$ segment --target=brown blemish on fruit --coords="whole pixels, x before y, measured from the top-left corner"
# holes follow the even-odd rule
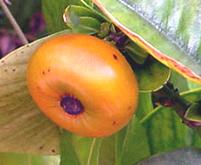
[[[45,71],[42,71],[42,74],[45,75]]]
[[[116,121],[112,121],[114,122],[111,124],[116,125]]]
[[[4,72],[7,72],[9,70],[5,69],[4,68]]]
[[[39,148],[41,151],[44,147],[45,146],[40,146]]]
[[[51,153],[55,153],[56,152],[55,149],[50,150],[53,152]]]
[[[131,110],[132,108],[132,106],[129,106],[128,109]]]
[[[48,69],[48,72],[50,72],[50,69]]]
[[[118,60],[118,57],[114,54],[113,53],[113,58],[116,60]]]
[[[2,60],[1,63],[4,63],[6,61]]]
[[[17,69],[12,69],[13,72],[17,71],[15,70]]]

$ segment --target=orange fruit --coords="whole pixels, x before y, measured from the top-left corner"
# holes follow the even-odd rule
[[[137,105],[138,91],[136,79],[134,73],[124,57],[117,49],[105,41],[89,35],[79,34],[70,34],[52,38],[44,42],[33,55],[29,61],[27,73],[27,83],[31,95],[41,111],[51,120],[61,127],[82,136],[95,137],[108,136],[119,130],[126,125],[133,115]]]

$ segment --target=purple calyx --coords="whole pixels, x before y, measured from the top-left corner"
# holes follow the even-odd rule
[[[65,95],[61,98],[60,105],[66,113],[70,114],[71,115],[76,115],[80,114],[84,111],[84,107],[80,101],[76,98],[72,96],[66,95]]]

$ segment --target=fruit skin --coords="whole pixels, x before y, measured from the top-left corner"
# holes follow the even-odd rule
[[[137,107],[138,93],[137,82],[134,74],[131,68],[125,59],[117,49],[105,41],[89,35],[79,34],[69,34],[67,35],[63,35],[52,38],[42,44],[32,56],[29,62],[27,72],[27,84],[31,95],[42,112],[51,120],[61,127],[79,135],[90,137],[100,137],[110,135],[119,130],[126,125],[133,115]],[[74,115],[68,113],[64,111],[60,104],[61,98],[65,95],[74,97],[82,103],[84,110],[82,113]]]

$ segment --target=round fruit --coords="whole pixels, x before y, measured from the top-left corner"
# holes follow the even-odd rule
[[[28,87],[31,95],[43,113],[54,122],[61,127],[82,136],[95,137],[108,136],[125,126],[132,117],[137,105],[138,92],[136,79],[132,70],[125,59],[118,50],[108,43],[95,37],[81,34],[72,34],[68,35],[64,35],[49,39],[42,44],[33,55],[28,65],[27,76]]]

